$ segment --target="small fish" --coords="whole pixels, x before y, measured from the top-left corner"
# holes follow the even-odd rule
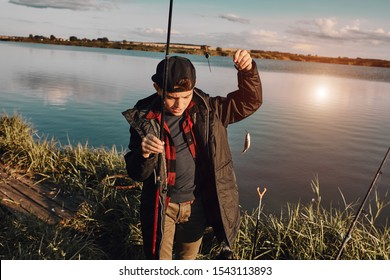
[[[246,130],[245,129],[246,133],[244,147],[243,152],[242,150],[242,154],[246,152],[249,149],[250,145],[250,135],[248,131]]]

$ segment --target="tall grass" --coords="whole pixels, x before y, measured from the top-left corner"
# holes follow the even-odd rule
[[[312,190],[316,197],[309,204],[287,204],[278,216],[271,214],[267,215],[261,212],[259,236],[255,244],[256,255],[254,259],[297,259],[302,260],[335,259],[341,244],[354,217],[358,205],[351,204],[345,205],[344,209],[332,208],[328,209],[321,204],[320,190],[318,176],[311,183]],[[387,224],[379,227],[374,225],[379,214],[390,203],[387,197],[387,203],[382,201],[376,192],[375,210],[370,206],[371,212],[363,215],[352,232],[352,236],[343,252],[342,259],[390,259],[390,230]],[[234,249],[238,257],[242,259],[251,259],[252,239],[255,227],[257,210],[253,213],[244,213],[242,220],[239,236]]]
[[[75,217],[53,226],[27,215],[17,217],[4,207],[0,207],[0,259],[143,259],[139,214],[140,184],[117,175],[125,174],[125,166],[122,153],[117,151],[114,147],[110,149],[90,147],[86,144],[70,145],[62,145],[56,141],[37,134],[30,124],[17,115],[10,116],[3,114],[0,119],[0,160],[7,165],[27,173],[51,185],[56,191],[69,196],[81,198],[82,202]],[[251,259],[254,248],[254,259],[334,259],[354,216],[356,207],[353,203],[346,204],[343,209],[322,206],[318,176],[310,183],[315,198],[309,203],[288,204],[282,208],[279,215],[267,214],[266,209],[261,209],[257,240],[253,240],[257,217],[258,208],[251,212],[243,212],[238,236],[233,248],[236,259]],[[381,211],[390,204],[388,197],[381,198],[375,193],[375,201],[368,205],[368,211],[360,218],[342,255],[342,259],[390,259],[390,231],[387,224],[377,228],[375,223]],[[213,234],[209,232],[205,236],[198,259],[214,259],[221,250]],[[117,185],[136,185],[131,189],[119,189]]]

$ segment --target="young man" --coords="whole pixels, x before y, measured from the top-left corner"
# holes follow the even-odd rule
[[[160,128],[164,64],[164,60],[159,63],[155,73],[152,77],[156,93],[138,102],[133,108],[122,113],[130,124],[130,151],[125,156],[127,173],[132,179],[143,182],[141,201],[141,223],[146,259],[171,259],[174,250],[176,259],[195,259],[198,253],[205,227],[211,225],[219,241],[231,246],[238,232],[240,220],[238,192],[227,135],[227,126],[246,118],[257,110],[262,103],[262,88],[256,64],[246,50],[237,50],[233,58],[238,74],[238,89],[230,93],[225,97],[220,96],[212,97],[195,87],[196,79],[196,70],[188,59],[176,56],[170,57],[168,63],[168,71],[167,92],[165,100],[164,131],[164,138],[160,140]],[[159,155],[164,159],[159,161]]]

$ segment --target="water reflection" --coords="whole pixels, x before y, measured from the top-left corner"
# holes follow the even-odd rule
[[[315,88],[314,93],[315,100],[317,104],[322,105],[329,99],[329,90],[325,85],[321,84]]]
[[[331,106],[334,101],[335,95],[335,88],[337,80],[331,78],[319,77],[305,77],[305,81],[301,87],[307,91],[307,99],[316,110],[331,110]]]
[[[145,82],[150,83],[150,88],[152,88],[149,75],[140,75],[140,73],[152,73],[155,68],[155,60],[146,58],[115,55],[110,55],[98,52],[78,51],[72,48],[59,50],[41,49],[35,47],[27,48],[7,46],[7,50],[0,55],[1,60],[6,62],[7,68],[1,71],[2,77],[1,81],[3,88],[15,88],[15,94],[21,94],[28,98],[40,99],[46,105],[63,106],[70,102],[88,103],[92,101],[106,103],[119,103],[125,95],[134,90],[140,92],[145,91]],[[18,59],[6,61],[11,57],[17,57]]]
[[[51,76],[49,73],[38,72],[38,73],[25,72],[16,74],[14,82],[17,83],[29,93],[29,98],[37,98],[43,100],[44,104],[47,105],[64,106],[73,96],[75,91],[80,92],[84,91],[83,86],[77,89],[77,85],[82,85],[82,83],[75,81],[78,79],[68,79],[63,77],[59,79]]]
[[[108,101],[118,102],[122,96],[116,94],[115,90],[104,84],[100,84],[99,81],[88,81],[85,76],[81,77],[74,75],[67,74],[53,75],[52,73],[44,72],[23,72],[21,73],[16,73],[15,78],[13,82],[19,84],[25,91],[28,95],[29,98],[37,98],[43,101],[45,105],[64,105],[70,101],[87,102],[97,99],[103,102]]]
[[[43,100],[45,105],[52,105],[60,107],[60,108],[64,108],[69,98],[72,94],[73,93],[69,90],[71,89],[59,88],[54,88],[52,89],[48,88],[47,90],[47,94],[44,94]]]

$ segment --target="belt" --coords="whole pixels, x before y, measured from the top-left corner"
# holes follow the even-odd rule
[[[187,201],[178,203],[178,204],[183,205],[193,204],[194,200],[189,200],[191,201]]]

